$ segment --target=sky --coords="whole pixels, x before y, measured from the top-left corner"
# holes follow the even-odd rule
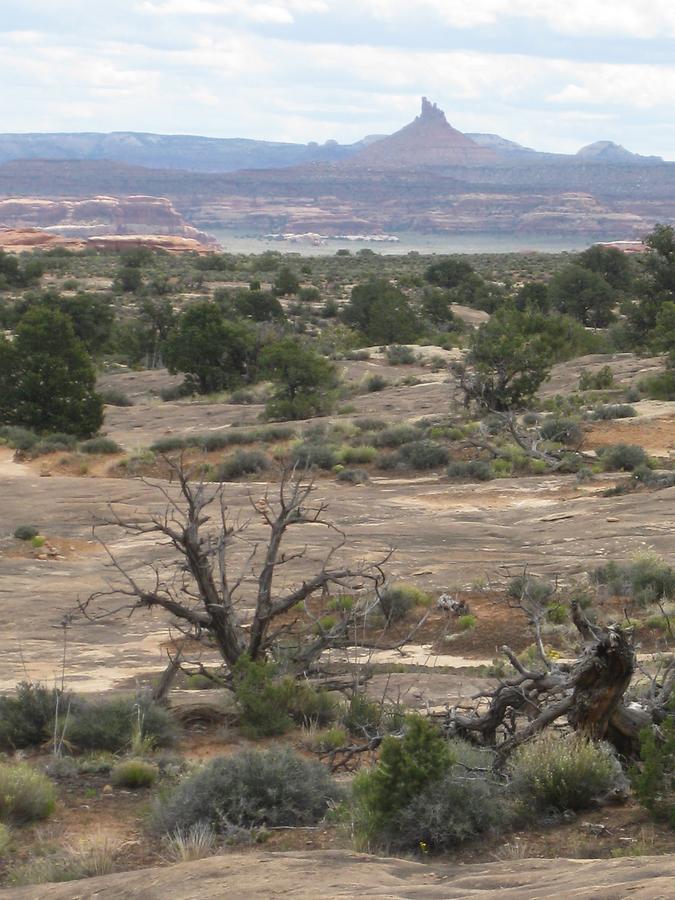
[[[669,0],[350,0],[31,0],[0,0],[0,132],[134,131],[250,138],[304,143],[332,139],[348,144],[366,135],[392,133],[417,115],[422,94],[440,105],[452,125],[464,132],[491,132],[542,151],[572,152],[595,140],[612,140],[635,152],[675,159],[675,5]]]

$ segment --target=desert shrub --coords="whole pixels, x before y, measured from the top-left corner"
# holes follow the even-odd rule
[[[447,850],[482,834],[500,830],[509,825],[512,819],[511,808],[505,797],[503,788],[486,777],[467,777],[467,771],[462,764],[483,767],[487,764],[483,755],[459,741],[450,743],[450,752],[457,757],[457,765],[451,766],[438,781],[433,781],[397,813],[391,827],[384,836],[387,844],[397,851],[440,851]]]
[[[322,753],[326,753],[347,745],[348,741],[348,733],[343,727],[335,727],[318,732],[311,737],[310,746],[313,752]]]
[[[417,605],[429,605],[429,598],[427,594],[414,586],[406,584],[393,584],[385,587],[379,595],[379,602],[382,612],[388,621],[398,621],[402,619]]]
[[[369,475],[365,470],[348,468],[342,470],[337,473],[337,479],[340,481],[352,484],[367,484],[370,480]]]
[[[417,361],[417,357],[415,353],[410,347],[403,345],[390,345],[386,351],[387,362],[392,366],[401,365],[412,365]]]
[[[476,616],[471,614],[464,614],[466,615],[459,616],[457,620],[457,626],[459,631],[467,631],[472,630],[475,626],[477,622]]]
[[[13,535],[16,539],[24,541],[31,540],[39,534],[39,530],[36,526],[30,525],[20,525],[15,528]]]
[[[0,441],[6,442],[9,446],[22,451],[30,451],[40,440],[39,435],[31,430],[18,426],[0,426]]]
[[[379,470],[386,471],[390,471],[404,467],[398,454],[393,452],[387,452],[385,453],[379,453],[376,459],[376,466]]]
[[[85,755],[77,759],[77,764],[79,772],[86,775],[109,774],[116,760],[112,754],[108,753],[94,752]]]
[[[216,468],[213,480],[223,482],[232,480],[248,474],[255,474],[269,469],[271,461],[267,454],[262,451],[253,449],[245,451],[240,450]]]
[[[56,800],[56,792],[53,784],[45,775],[26,763],[14,763],[0,762],[0,822],[23,823],[45,819],[54,811]]]
[[[421,716],[412,716],[407,720],[403,738],[386,737],[382,742],[378,763],[374,768],[358,774],[354,780],[353,787],[356,832],[362,841],[386,845],[395,837],[397,817],[403,809],[411,803],[430,785],[440,781],[454,760],[447,743],[437,728]]]
[[[373,444],[379,448],[388,448],[399,447],[405,444],[418,440],[422,437],[422,433],[420,429],[414,426],[405,424],[398,424],[383,429],[374,435],[373,440]]]
[[[521,746],[514,754],[510,763],[511,789],[514,796],[522,802],[524,809],[531,809],[538,812],[588,809],[597,800],[622,785],[623,781],[621,766],[608,745],[593,742],[574,734],[563,738],[553,734],[545,734],[532,741]]]
[[[640,748],[641,766],[631,769],[631,781],[634,792],[641,805],[648,810],[654,819],[668,823],[670,827],[675,828],[675,691],[671,696],[668,715],[661,725],[658,734],[654,728],[645,728],[640,735]]]
[[[583,391],[592,390],[604,390],[612,387],[614,383],[614,378],[613,373],[609,365],[605,365],[600,369],[593,372],[585,371],[582,372],[579,379],[579,390]]]
[[[194,387],[186,382],[184,382],[179,384],[160,389],[159,394],[162,401],[167,402],[171,402],[192,396],[195,392]]]
[[[188,442],[184,436],[174,435],[160,438],[153,442],[149,449],[154,452],[161,453],[167,453],[187,448]]]
[[[399,450],[399,456],[406,465],[416,470],[428,470],[448,464],[448,452],[446,447],[430,440],[421,440],[402,445]]]
[[[386,422],[380,419],[372,418],[362,418],[354,421],[353,423],[358,430],[362,432],[376,432],[385,429],[387,426]]]
[[[67,845],[61,849],[12,868],[9,874],[9,881],[13,886],[52,883],[61,883],[109,874],[115,870],[122,841],[113,835],[100,831],[89,836],[72,845]]]
[[[377,454],[377,450],[374,447],[366,445],[360,445],[355,447],[346,447],[341,450],[340,454],[341,462],[348,465],[353,464],[365,464],[373,462]]]
[[[326,470],[332,469],[338,461],[338,450],[333,446],[328,444],[311,442],[305,442],[295,447],[292,452],[291,457],[291,464],[300,467],[315,467]]]
[[[550,624],[559,625],[566,624],[569,620],[569,612],[566,606],[561,603],[553,603],[548,605],[546,611],[546,619]]]
[[[130,397],[122,391],[116,388],[109,388],[99,391],[99,392],[104,404],[120,407],[130,407],[134,405]]]
[[[258,397],[254,391],[242,388],[231,393],[228,398],[228,403],[235,405],[251,405],[260,402]]]
[[[84,453],[91,454],[114,454],[122,452],[122,448],[112,439],[105,437],[95,437],[83,442],[79,446],[79,450]]]
[[[63,433],[51,433],[41,438],[37,444],[34,444],[30,451],[31,456],[35,457],[61,451],[67,451],[74,450],[78,441],[74,435]]]
[[[129,747],[141,722],[141,738],[157,747],[169,746],[174,743],[177,735],[175,724],[170,715],[165,709],[145,700],[139,701],[132,698],[117,698],[109,700],[88,702],[80,702],[79,706],[71,713],[67,729],[67,740],[79,750],[103,750],[113,752],[119,752]]]
[[[575,445],[580,443],[583,438],[583,432],[579,424],[575,421],[571,419],[557,418],[547,418],[541,427],[540,432],[543,439],[557,442],[568,445]]]
[[[364,380],[363,385],[366,392],[371,393],[378,392],[384,390],[389,384],[388,380],[383,376],[379,374],[371,374]]]
[[[112,783],[116,786],[131,789],[143,788],[152,786],[156,781],[159,773],[157,767],[141,759],[128,759],[120,762],[112,769],[111,776]]]
[[[633,407],[627,404],[610,404],[597,407],[592,414],[592,418],[596,420],[609,420],[623,418],[635,417],[637,413]]]
[[[648,458],[643,448],[637,445],[617,444],[604,447],[600,452],[601,460],[604,468],[609,471],[632,471],[639,466],[646,464]]]
[[[0,750],[7,751],[42,744],[50,737],[58,702],[63,710],[71,700],[70,696],[37,684],[25,682],[18,684],[14,696],[0,696]]]
[[[644,554],[628,564],[620,564],[612,561],[594,570],[591,574],[591,579],[594,583],[606,586],[612,594],[619,596],[628,596],[645,605],[662,598],[669,599],[675,595],[675,571],[658,557],[652,554]]]
[[[546,604],[550,599],[554,592],[554,586],[548,580],[539,578],[531,575],[523,574],[510,579],[507,585],[506,590],[507,596],[515,600],[526,600],[538,604]]]
[[[526,412],[522,418],[523,424],[529,427],[536,425],[540,422],[540,417],[538,413],[532,412]]]
[[[174,862],[188,862],[204,858],[212,855],[216,852],[217,842],[217,834],[211,826],[202,822],[198,822],[187,828],[178,828],[167,836],[165,843],[168,856]]]
[[[451,461],[448,466],[446,471],[449,478],[454,479],[463,479],[481,481],[491,480],[494,476],[492,465],[488,461],[482,460],[471,460],[469,461]]]
[[[375,735],[378,731],[383,717],[383,709],[382,705],[369,698],[363,693],[353,693],[342,717],[342,723],[349,732],[370,737]]]
[[[305,725],[313,724],[324,725],[334,720],[337,714],[335,701],[324,692],[316,691],[309,685],[289,676],[279,678],[276,664],[264,661],[253,661],[243,655],[233,669],[234,692],[242,729],[252,737],[278,736],[289,730],[294,723]]]
[[[644,378],[639,383],[640,390],[650,399],[668,401],[675,400],[675,368],[669,368],[664,372]]]
[[[11,845],[11,833],[8,827],[4,823],[0,823],[0,861],[4,859],[8,855]]]
[[[339,797],[339,790],[322,763],[305,759],[286,747],[275,747],[266,751],[246,751],[226,757],[216,758],[183,780],[172,794],[160,800],[154,810],[153,822],[157,830],[171,834],[178,828],[189,828],[199,822],[207,824],[220,832],[233,825],[249,829],[265,826],[308,826],[322,819],[331,803]]]
[[[233,681],[235,697],[242,728],[253,737],[271,736],[283,734],[291,728],[292,722],[287,703],[287,688],[276,680],[277,670],[273,664],[263,661],[252,661],[246,656],[241,656],[233,670]]]

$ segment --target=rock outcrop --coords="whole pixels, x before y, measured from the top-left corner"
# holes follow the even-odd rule
[[[132,235],[104,235],[88,238],[73,238],[34,228],[0,229],[0,250],[16,253],[27,252],[34,250],[46,250],[61,246],[74,251],[90,248],[115,252],[120,252],[139,247],[151,249],[159,249],[172,253],[181,253],[190,252],[203,254],[211,252],[218,247],[211,243],[207,245],[193,238],[168,235],[138,234]]]
[[[316,851],[280,853],[227,851],[223,855],[167,867],[133,871],[62,884],[43,884],[0,892],[0,896],[20,900],[67,900],[93,898],[100,900],[129,900],[140,897],[146,900],[208,900],[292,897],[296,900],[330,900],[334,898],[377,897],[389,900],[412,898],[507,900],[526,900],[553,896],[562,900],[615,900],[629,896],[634,900],[661,900],[671,895],[675,876],[675,859],[671,856],[606,859],[525,859],[462,866],[369,856],[345,851]]]
[[[191,240],[201,246],[210,246],[215,243],[208,235],[189,225],[168,198],[140,195],[132,195],[124,197],[100,196],[57,199],[40,197],[12,197],[0,200],[0,227],[11,228],[36,228],[62,236],[77,238],[86,238],[106,236],[153,235],[162,235]]]

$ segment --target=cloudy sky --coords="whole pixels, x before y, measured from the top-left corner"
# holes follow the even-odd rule
[[[571,152],[597,139],[614,140],[637,152],[675,158],[675,4],[667,0],[284,0],[0,0],[0,132],[128,130],[296,141],[357,140],[369,133],[390,133],[415,117],[422,94],[437,102],[459,130],[493,132],[538,149]]]

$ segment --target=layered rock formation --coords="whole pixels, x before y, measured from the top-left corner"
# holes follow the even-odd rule
[[[46,250],[61,246],[74,251],[90,248],[115,252],[121,252],[136,248],[160,249],[172,253],[182,253],[189,252],[202,254],[211,252],[217,247],[206,246],[201,242],[194,239],[167,235],[105,235],[88,238],[77,238],[65,237],[46,231],[34,228],[0,229],[0,250],[16,253],[27,252],[34,250]]]
[[[675,164],[635,156],[603,143],[577,156],[553,156],[506,144],[495,136],[481,135],[476,142],[452,128],[439,108],[425,100],[421,116],[392,136],[372,141],[350,160],[332,164],[318,163],[297,167],[214,174],[138,167],[113,162],[24,160],[0,164],[0,211],[0,223],[40,226],[68,234],[172,233],[205,241],[186,221],[206,230],[231,229],[256,233],[318,233],[330,235],[393,232],[584,234],[590,239],[611,240],[643,237],[656,223],[675,221]]]
[[[14,197],[0,200],[0,227],[17,228],[33,227],[64,236],[79,238],[90,238],[95,236],[164,235],[189,240],[200,246],[210,246],[215,243],[208,235],[189,225],[168,199],[141,195],[123,197],[100,196],[72,199],[58,199],[39,197]]]

